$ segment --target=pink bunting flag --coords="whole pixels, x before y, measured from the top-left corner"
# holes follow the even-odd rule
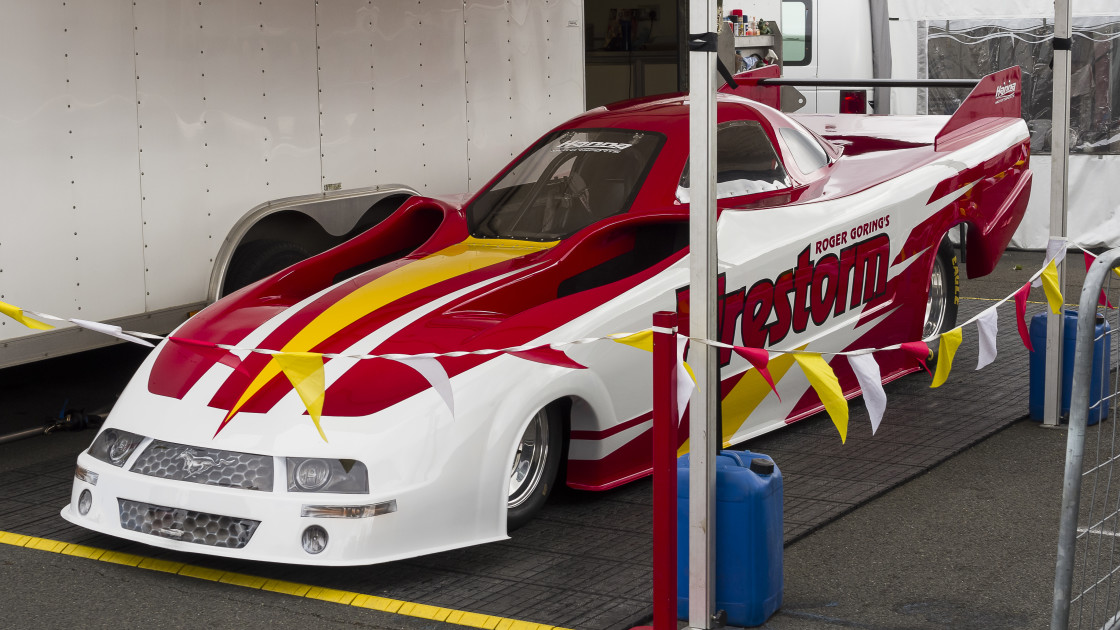
[[[926,362],[929,356],[929,349],[925,342],[919,341],[901,343],[901,349],[915,358],[928,373],[932,374]]]
[[[573,360],[564,352],[547,345],[534,348],[509,353],[523,359],[540,363],[574,369],[585,369],[587,367]]]
[[[848,356],[848,362],[862,390],[864,402],[869,414],[873,435],[875,434],[884,414],[886,405],[886,396],[882,383],[880,367],[870,352],[869,354]]]
[[[177,337],[168,337],[168,340],[174,343],[191,347],[195,351],[204,356],[208,356],[213,360],[230,368],[246,377],[250,376],[247,370],[243,367],[241,359],[226,349],[219,347],[213,343]]]
[[[1016,319],[1020,336],[1025,346],[1030,352],[1034,352],[1033,346],[1030,339],[1025,320],[1026,308],[1027,301],[1031,290],[1031,283],[1028,282],[1014,294],[1016,309]]]
[[[1086,251],[1083,251],[1084,264],[1086,272],[1088,272],[1092,264],[1096,259],[1093,255]],[[1114,308],[1103,289],[1102,289],[1099,296],[1098,305],[1106,306],[1108,308]]]
[[[734,346],[733,348],[734,352],[749,362],[765,379],[780,402],[780,395],[777,390],[771,374],[768,369],[769,352],[763,349]]]

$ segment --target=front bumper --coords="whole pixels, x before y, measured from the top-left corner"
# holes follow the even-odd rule
[[[452,542],[431,529],[431,523],[409,523],[409,515],[401,511],[357,518],[330,518],[302,516],[304,506],[353,506],[395,501],[399,511],[416,505],[408,494],[386,497],[363,494],[338,494],[287,492],[282,473],[272,492],[200,484],[159,478],[131,472],[127,463],[122,469],[82,453],[77,465],[97,475],[96,485],[75,477],[70,502],[60,513],[65,520],[98,532],[172,550],[251,560],[325,566],[362,565],[394,560],[487,541],[483,540]],[[301,542],[304,530],[313,525],[321,527],[328,533],[327,547],[317,554],[306,553]],[[83,515],[78,510],[80,494],[86,489],[93,495],[89,511]]]

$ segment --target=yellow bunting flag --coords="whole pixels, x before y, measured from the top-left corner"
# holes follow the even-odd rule
[[[653,330],[647,330],[626,336],[612,339],[616,342],[649,352],[653,352]]]
[[[820,398],[840,434],[842,443],[846,443],[849,409],[838,380],[833,370],[820,354],[812,353],[796,353],[792,355],[803,371],[809,382]]]
[[[0,301],[0,313],[8,316],[26,326],[33,329],[42,330],[49,330],[54,328],[54,326],[36,320],[24,315],[22,309]]]
[[[1041,276],[1044,291],[1051,310],[1054,314],[1060,314],[1063,302],[1063,298],[1059,286],[1057,270],[1055,261],[1051,260],[1044,269]]]
[[[951,369],[953,360],[955,353],[963,338],[962,329],[959,327],[944,333],[940,336],[939,347],[936,366],[933,381],[930,388],[935,388],[941,385],[946,381]]]
[[[292,384],[306,408],[323,440],[328,441],[320,424],[320,419],[323,408],[325,396],[325,375],[322,355],[317,353],[299,352],[280,352],[272,355],[272,359]]]

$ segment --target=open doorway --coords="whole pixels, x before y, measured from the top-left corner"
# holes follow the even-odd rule
[[[588,109],[625,99],[681,91],[682,69],[685,60],[681,45],[687,34],[680,29],[687,28],[687,0],[584,0],[586,84],[586,105]]]

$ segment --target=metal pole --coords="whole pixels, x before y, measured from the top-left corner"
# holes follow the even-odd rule
[[[677,499],[676,454],[678,446],[676,377],[676,339],[677,313],[661,311],[654,314],[653,319],[653,564],[653,630],[677,630]]]
[[[690,268],[689,333],[692,338],[715,339],[715,272],[716,266],[715,211],[716,103],[716,51],[694,51],[689,54],[690,99]],[[714,604],[715,478],[715,452],[717,388],[716,353],[706,344],[692,343],[689,360],[698,382],[699,391],[692,396],[690,409],[689,556],[689,627],[703,629],[711,628]],[[720,27],[715,0],[690,0],[690,34],[717,33]]]
[[[870,12],[872,51],[872,69],[873,77],[877,79],[889,78],[893,75],[891,46],[889,26],[888,0],[871,0],[869,4]],[[887,86],[875,87],[873,94],[874,106],[874,114],[890,114],[891,89]]]
[[[1085,436],[1089,410],[1089,400],[1097,302],[1105,278],[1120,257],[1120,249],[1113,249],[1098,257],[1087,274],[1081,293],[1076,338],[1075,354],[1062,505],[1061,509],[1051,626],[1051,630],[1064,630],[1068,625],[1076,537],[1081,488]]]
[[[1070,101],[1072,24],[1070,0],[1055,0],[1055,24],[1053,70],[1052,159],[1050,213],[1050,237],[1065,239],[1067,233],[1069,133]],[[1047,319],[1045,386],[1044,407],[1044,426],[1059,426],[1061,413],[1061,395],[1062,347],[1064,311],[1055,318],[1051,312]],[[1065,265],[1063,261],[1057,264],[1059,287],[1064,296],[1065,286]]]

